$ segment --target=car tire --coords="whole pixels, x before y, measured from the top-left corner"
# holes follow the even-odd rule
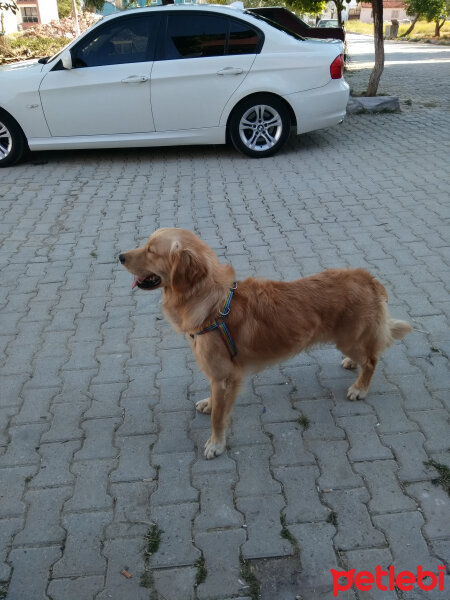
[[[291,121],[289,111],[285,103],[280,99],[269,94],[258,94],[241,101],[234,109],[229,120],[229,132],[231,140],[237,150],[253,158],[260,158],[272,156],[281,149],[288,139],[291,128]]]
[[[0,168],[11,166],[19,162],[24,157],[28,150],[28,145],[25,137],[20,127],[14,119],[9,114],[4,111],[0,110]]]

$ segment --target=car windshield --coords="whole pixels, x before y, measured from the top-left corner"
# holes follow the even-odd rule
[[[255,18],[263,21],[267,23],[271,26],[278,30],[283,32],[293,37],[298,40],[303,40],[307,39],[302,36],[277,22],[260,14],[253,12],[250,10],[245,11],[245,13]]]

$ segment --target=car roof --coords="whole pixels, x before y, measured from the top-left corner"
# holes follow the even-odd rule
[[[168,10],[173,11],[208,11],[216,13],[219,12],[226,14],[238,16],[248,16],[245,12],[244,8],[240,6],[240,3],[235,3],[235,5],[205,4],[179,4],[157,5],[146,6],[129,9],[116,12],[104,17],[103,21],[117,18],[123,15],[130,15],[138,13],[147,12],[164,11]]]

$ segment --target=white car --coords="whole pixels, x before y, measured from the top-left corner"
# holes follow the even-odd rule
[[[286,141],[292,128],[298,134],[335,125],[345,118],[349,89],[343,78],[342,42],[336,41],[306,40],[280,26],[235,7],[204,5],[169,5],[124,11],[102,19],[53,57],[0,67],[0,166],[9,166],[19,161],[28,151],[197,144],[224,144],[229,138],[236,148],[251,157],[267,157],[278,151]]]

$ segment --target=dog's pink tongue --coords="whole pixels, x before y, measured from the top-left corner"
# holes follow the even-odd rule
[[[134,289],[141,281],[140,279],[136,277],[133,282],[132,285],[132,289]]]

